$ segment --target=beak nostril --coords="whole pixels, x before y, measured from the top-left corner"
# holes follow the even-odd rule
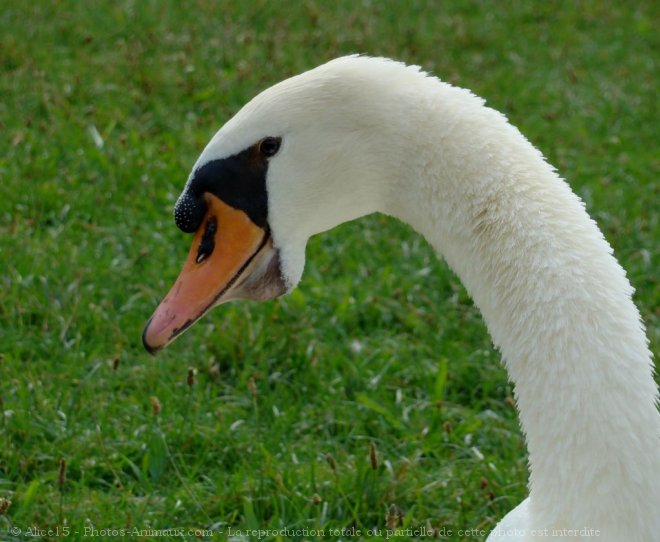
[[[213,216],[209,218],[206,224],[205,230],[198,248],[197,256],[195,262],[198,264],[202,263],[213,251],[215,247],[215,235],[217,231],[217,218]]]

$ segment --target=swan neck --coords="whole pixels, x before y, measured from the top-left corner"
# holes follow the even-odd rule
[[[658,527],[657,510],[660,482],[660,417],[656,408],[657,388],[653,379],[651,357],[639,314],[631,299],[632,289],[608,244],[578,198],[535,149],[505,118],[463,91],[449,87],[434,98],[432,107],[404,139],[415,150],[410,161],[391,164],[400,177],[389,184],[386,211],[402,219],[423,234],[456,272],[481,311],[513,383],[522,426],[529,452],[530,478],[530,513],[538,526],[607,527],[611,536],[601,540],[643,540],[642,528]]]

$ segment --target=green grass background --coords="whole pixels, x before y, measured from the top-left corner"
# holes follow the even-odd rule
[[[175,228],[170,211],[195,159],[211,135],[254,94],[277,81],[342,54],[357,52],[389,56],[423,66],[451,83],[470,88],[510,118],[566,177],[598,222],[630,276],[654,352],[660,344],[658,222],[658,3],[566,2],[225,1],[159,2],[146,0],[94,2],[4,0],[0,14],[0,494],[0,539],[60,540],[59,535],[25,530],[70,527],[69,541],[85,539],[85,529],[213,529],[200,539],[224,540],[232,529],[325,528],[326,539],[359,539],[330,534],[330,529],[382,529],[395,526],[435,529],[448,540],[479,540],[526,495],[526,456],[512,400],[513,392],[479,315],[458,280],[414,231],[384,216],[368,217],[311,240],[305,277],[295,293],[275,302],[234,304],[217,309],[155,359],[144,353],[139,339],[143,325],[178,273],[191,240]],[[314,540],[314,536],[264,536],[262,540]],[[370,461],[371,442],[377,452],[377,466]]]

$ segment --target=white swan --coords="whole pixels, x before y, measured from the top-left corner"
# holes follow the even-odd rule
[[[185,231],[197,231],[189,257],[179,278],[148,324],[142,340],[151,352],[164,346],[215,305],[234,298],[267,299],[292,290],[302,276],[307,238],[349,220],[378,211],[400,218],[425,236],[458,274],[481,311],[515,386],[517,405],[529,452],[530,496],[504,518],[488,540],[584,540],[640,542],[660,541],[660,422],[651,359],[639,314],[631,300],[632,289],[609,246],[579,199],[540,154],[500,113],[466,90],[450,86],[416,68],[385,59],[353,56],[341,58],[275,85],[254,98],[214,136],[198,160],[175,210],[176,223]]]

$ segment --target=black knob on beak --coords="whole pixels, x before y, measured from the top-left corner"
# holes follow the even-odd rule
[[[179,198],[174,209],[174,217],[177,227],[186,233],[192,233],[198,230],[202,223],[207,210],[207,204],[202,194],[196,196],[191,190],[187,189]]]

